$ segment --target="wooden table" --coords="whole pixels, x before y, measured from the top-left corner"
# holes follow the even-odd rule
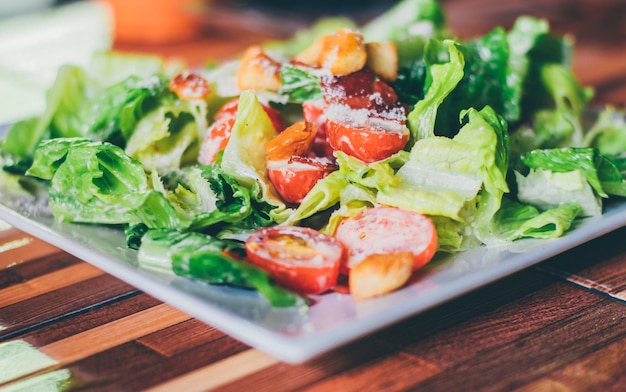
[[[556,391],[583,390],[617,391],[626,389],[626,232],[623,228],[551,259],[301,365],[286,365],[244,344],[76,258],[15,229],[0,231],[0,343],[0,386],[29,389],[46,384],[84,390],[140,390],[181,391],[217,389],[229,391],[325,390],[396,390],[453,391],[486,390]],[[556,33],[571,33],[578,39],[574,67],[580,80],[596,87],[595,103],[623,106],[626,101],[626,4],[622,0],[582,1],[511,1],[461,0],[444,2],[450,25],[462,38],[486,32],[497,23],[508,28],[520,12],[549,18]],[[195,63],[209,57],[226,58],[258,38],[252,28],[226,32],[220,27],[203,29],[203,35],[190,42],[157,46],[117,44],[117,48],[180,55]],[[8,344],[16,350],[8,354]]]

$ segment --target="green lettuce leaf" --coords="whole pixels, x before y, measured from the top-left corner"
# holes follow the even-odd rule
[[[617,155],[626,151],[626,117],[624,113],[612,107],[606,107],[599,115],[595,123],[588,132],[585,133],[583,143],[584,147],[590,147],[597,148],[604,155]]]
[[[570,228],[581,211],[581,206],[575,203],[569,204],[562,204],[554,208],[541,212],[535,207],[514,202],[505,198],[500,209],[494,218],[495,226],[501,234],[506,240],[511,241],[523,238],[534,238],[545,239],[561,237]]]
[[[596,216],[602,214],[602,203],[599,197],[595,193],[580,170],[575,170],[562,173],[539,169],[532,169],[528,175],[524,176],[517,172],[515,174],[518,189],[517,198],[523,203],[532,205],[542,210],[547,210],[563,204],[574,203],[581,206],[580,216]]]
[[[142,162],[148,170],[156,170],[160,172],[167,172],[178,168],[196,163],[203,134],[207,128],[207,106],[205,100],[174,100],[167,104],[163,103],[159,106],[141,118],[133,128],[125,149],[126,153]]]
[[[322,99],[322,94],[320,81],[319,77],[301,68],[288,64],[282,66],[280,73],[281,81],[280,94],[288,96],[288,101],[294,103],[302,103],[306,101]]]
[[[522,155],[521,159],[524,164],[532,169],[542,169],[560,173],[578,170],[583,174],[595,192],[603,198],[607,198],[609,194],[622,196],[626,195],[626,182],[623,177],[619,168],[609,159],[601,154],[598,149],[590,148],[563,148],[559,149],[554,149],[534,150]]]
[[[232,130],[230,138],[222,157],[221,166],[225,173],[229,175],[250,189],[259,189],[258,194],[253,196],[259,201],[263,201],[273,206],[270,216],[278,223],[285,221],[292,211],[288,209],[271,184],[266,173],[267,169],[264,149],[264,145],[277,134],[268,116],[252,91],[244,91],[240,97],[236,120]]]
[[[411,138],[413,142],[417,140],[434,136],[435,132],[435,121],[437,117],[437,111],[444,100],[457,85],[463,76],[464,59],[456,44],[452,41],[447,40],[443,42],[449,53],[449,62],[442,64],[433,64],[428,70],[431,81],[424,98],[416,103],[414,109],[407,115],[407,125],[411,132]],[[425,51],[440,51],[440,43],[435,40],[430,40]]]
[[[26,174],[50,180],[49,193],[49,207],[59,221],[83,222],[109,224],[118,224],[143,222],[149,227],[159,227],[176,228],[180,223],[178,217],[168,201],[159,193],[150,189],[144,169],[141,163],[126,155],[119,147],[106,143],[89,141],[85,139],[53,139],[42,142],[36,151],[32,167]]]
[[[509,45],[506,32],[501,28],[497,28],[479,39],[464,42],[458,47],[462,54],[464,60],[463,77],[440,105],[436,118],[435,129],[435,134],[453,136],[459,130],[461,125],[458,121],[459,113],[463,110],[470,108],[475,108],[479,109],[485,106],[490,106],[508,121],[513,121],[518,119],[519,96],[509,83],[508,79],[510,74],[509,59]]]

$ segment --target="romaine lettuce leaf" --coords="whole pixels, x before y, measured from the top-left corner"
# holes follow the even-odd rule
[[[279,223],[285,221],[292,211],[286,207],[267,177],[267,172],[265,153],[263,146],[277,134],[267,114],[252,91],[244,91],[240,97],[236,120],[232,130],[230,138],[222,157],[221,166],[225,173],[236,179],[240,183],[251,189],[259,189],[259,194],[253,196],[259,201],[264,201],[274,207],[270,213],[271,217]]]
[[[521,119],[522,115],[522,107],[523,87],[527,76],[529,72],[530,62],[529,53],[535,46],[539,39],[549,33],[549,23],[545,20],[527,16],[520,16],[516,20],[513,26],[507,35],[507,39],[509,47],[509,56],[508,63],[509,67],[507,79],[507,83],[510,89],[510,99],[503,102],[504,113],[506,113],[505,119],[515,122]]]
[[[598,149],[590,148],[562,148],[560,149],[555,149],[533,150],[521,156],[522,162],[531,169],[542,169],[560,173],[576,170],[580,170],[595,192],[603,198],[607,198],[609,194],[622,196],[626,196],[626,181],[623,177],[619,168],[609,159],[601,154]]]
[[[586,147],[591,147],[599,149],[602,154],[607,155],[615,155],[623,153],[626,149],[626,116],[624,112],[611,107],[607,107],[599,114],[595,123],[588,132],[584,134],[583,145]]]
[[[501,129],[495,130],[491,122],[493,117],[498,116],[490,109],[485,109],[479,113],[473,109],[467,112],[469,121],[454,138],[436,136],[418,140],[412,148],[408,162],[396,173],[400,180],[397,185],[379,193],[378,198],[381,203],[410,209],[429,215],[439,215],[454,219],[461,219],[460,212],[469,201],[474,199],[483,186],[489,184],[489,191],[496,192],[503,192],[508,189],[504,180],[506,169],[506,161],[496,157],[497,148],[507,149],[506,142]],[[497,122],[499,128],[501,122]]]
[[[524,176],[515,171],[515,176],[518,190],[517,195],[518,200],[523,203],[532,205],[543,211],[551,209],[563,204],[575,203],[581,206],[580,216],[594,216],[601,215],[602,211],[602,203],[599,196],[595,193],[580,170],[575,170],[562,173],[539,169],[532,169],[528,175]]]
[[[447,47],[449,55],[449,62],[442,64],[433,64],[428,68],[430,83],[424,98],[416,103],[414,109],[407,115],[407,125],[411,132],[411,140],[409,145],[417,140],[434,136],[435,132],[435,122],[439,107],[447,96],[453,91],[463,76],[464,59],[455,42],[447,40],[442,44]],[[427,45],[426,52],[440,52],[440,41],[432,40]]]
[[[536,238],[545,239],[561,237],[566,231],[570,229],[581,210],[581,206],[575,203],[569,204],[562,204],[547,211],[541,212],[535,207],[518,203],[504,198],[501,208],[494,218],[495,226],[503,238],[509,241],[525,238]]]
[[[150,189],[144,169],[141,163],[126,155],[119,147],[106,143],[94,142],[84,139],[51,139],[41,143],[35,153],[34,163],[26,174],[50,180],[49,193],[50,200],[49,206],[56,218],[61,221],[118,224],[143,222],[149,227],[159,227],[176,228],[180,223],[178,217],[168,201],[159,193]]]
[[[168,104],[164,103],[144,116],[134,127],[125,148],[127,154],[141,161],[148,170],[156,170],[163,173],[188,165],[193,164],[197,161],[201,139],[207,127],[207,106],[205,100],[173,100]]]
[[[458,46],[464,60],[463,77],[440,105],[436,118],[435,129],[435,134],[439,135],[454,136],[461,126],[458,120],[460,111],[470,108],[475,108],[479,109],[485,106],[490,106],[508,121],[517,120],[519,101],[520,97],[508,82],[510,73],[509,60],[509,45],[506,32],[501,28],[497,28],[479,39],[464,42]]]

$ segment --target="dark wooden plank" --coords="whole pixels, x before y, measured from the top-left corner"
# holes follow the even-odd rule
[[[134,292],[127,296],[123,296],[116,301],[112,300],[72,316],[41,327],[23,335],[21,338],[37,347],[43,346],[51,343],[111,322],[155,306],[162,303],[153,297],[143,293],[138,292]]]
[[[457,339],[467,340],[465,345],[469,350],[474,343],[474,356],[459,354],[463,361],[455,361],[454,365],[433,377],[412,387],[416,390],[494,390],[507,391],[527,384],[585,356],[613,342],[626,336],[626,307],[610,300],[603,299],[592,306],[573,311],[556,303],[553,311],[563,313],[565,317],[542,328],[520,336],[507,343],[506,339],[489,349],[482,349],[480,341],[475,341],[473,333],[462,328]],[[433,355],[439,360],[440,356],[430,350],[445,341],[438,337],[430,340],[425,344],[412,346],[406,349],[416,355],[422,355],[426,357]],[[594,295],[585,292],[581,297]],[[446,351],[448,357],[452,357],[450,351]]]
[[[234,391],[253,390],[257,392],[289,391],[300,389],[320,381],[329,379],[338,374],[356,369],[366,368],[372,364],[389,357],[395,355],[395,351],[371,339],[363,339],[345,346],[330,353],[299,365],[292,365],[281,363],[271,366],[248,376],[237,380],[219,388],[223,391]],[[404,362],[417,361],[418,363],[419,359],[406,357]]]
[[[537,270],[548,273],[584,288],[597,292],[617,300],[626,301],[626,255],[626,242],[621,240],[626,234],[626,229],[620,229],[551,259],[537,266]]]
[[[20,302],[0,309],[0,324],[6,327],[0,334],[0,341],[18,336],[33,329],[90,309],[108,301],[114,301],[123,296],[133,295],[137,289],[109,275],[103,275]]]
[[[224,337],[205,344],[199,345],[169,357],[164,357],[160,353],[137,341],[128,342],[78,361],[66,368],[87,388],[102,388],[108,390],[131,391],[143,390],[223,359],[248,349],[245,345],[231,338]]]
[[[61,252],[59,249],[43,241],[21,232],[11,230],[0,238],[0,270],[11,267],[48,255]]]
[[[193,319],[138,339],[138,342],[147,346],[165,356],[170,357],[194,348],[201,345],[209,343],[218,339],[224,338],[226,335],[214,328],[196,319]]]
[[[394,383],[393,379],[379,380],[383,384],[390,383],[397,386],[414,383],[438,372],[440,368],[438,357],[427,357],[422,353],[414,353],[404,349],[409,345],[429,339],[454,326],[461,325],[469,319],[475,318],[486,312],[495,312],[514,299],[542,290],[551,290],[555,279],[528,269],[519,273],[478,290],[386,329],[301,365],[293,366],[282,364],[273,366],[225,386],[225,390],[235,391],[252,388],[271,391],[272,386],[280,384],[286,390],[298,389],[320,382],[325,386],[347,385],[381,385],[368,374],[379,374],[388,365],[401,367],[410,363],[418,368],[410,375],[404,375]],[[402,360],[395,360],[391,358],[402,354]],[[569,287],[563,284],[558,287]],[[360,379],[361,375],[367,379]],[[264,389],[260,385],[268,387]]]
[[[60,253],[56,253],[39,258],[30,260],[29,262],[20,264],[11,269],[18,273],[26,280],[31,279],[80,263],[81,260],[71,255],[61,251]]]
[[[615,342],[599,349],[580,359],[558,369],[542,378],[525,385],[519,392],[529,392],[541,390],[573,390],[578,391],[587,390],[610,391],[623,391],[626,384],[626,373],[623,366],[626,361],[626,336]]]
[[[0,290],[5,288],[25,281],[24,277],[19,274],[15,269],[5,269],[0,271]]]

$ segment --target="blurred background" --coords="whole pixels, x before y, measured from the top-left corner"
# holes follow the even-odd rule
[[[52,83],[61,64],[86,65],[93,52],[112,48],[119,51],[157,54],[171,58],[181,57],[190,67],[237,56],[246,46],[267,40],[291,37],[298,29],[310,26],[316,19],[326,16],[348,17],[362,25],[395,4],[396,0],[317,0],[313,2],[299,2],[290,0],[0,0],[0,117],[0,124],[41,113],[45,105],[45,91]],[[533,16],[547,18],[554,33],[575,35],[578,50],[595,50],[584,46],[585,42],[593,42],[597,49],[599,35],[608,47],[626,40],[626,0],[528,0],[522,5],[499,0],[440,0],[448,19],[448,24],[456,35],[463,38],[484,34],[486,26],[510,27],[523,10],[533,9]],[[573,64],[584,73],[585,68],[610,65],[590,62]],[[578,21],[574,31],[569,31],[572,19]],[[602,33],[591,26],[607,26]],[[596,7],[599,1],[604,7]]]

